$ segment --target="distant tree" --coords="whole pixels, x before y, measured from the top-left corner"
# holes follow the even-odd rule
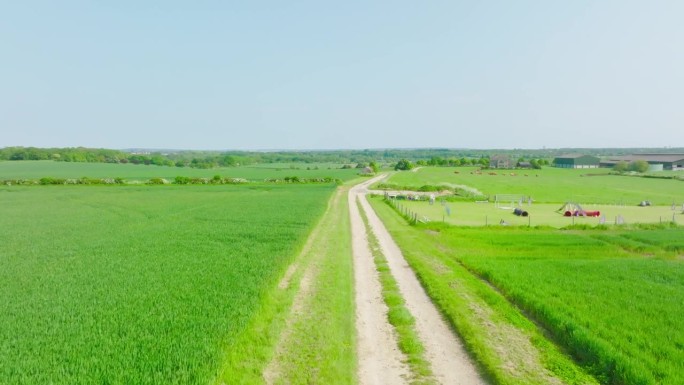
[[[400,159],[402,160],[398,161],[394,168],[396,170],[411,170],[414,166],[409,160],[405,159]]]
[[[619,173],[622,173],[626,172],[629,168],[629,166],[627,162],[621,161],[619,162],[618,162],[613,166],[613,170]]]
[[[441,166],[446,164],[446,160],[443,158],[437,156],[433,156],[428,162],[427,160],[427,164],[433,166]]]
[[[226,155],[219,159],[218,164],[221,166],[226,167],[230,167],[234,166],[238,163],[237,162],[236,158],[230,155]]]
[[[533,159],[531,159],[530,162],[530,166],[534,169],[540,169],[541,167],[541,166],[538,161],[539,160]]]
[[[379,167],[375,161],[371,161],[369,164],[369,167],[374,171],[372,172],[377,173],[379,171]]]
[[[357,163],[355,168],[360,169],[362,169],[368,166],[367,164],[363,162],[358,162],[360,163]]]
[[[416,164],[420,166],[426,166],[428,165],[428,161],[422,159],[417,161],[416,160]]]
[[[636,160],[629,163],[629,170],[641,173],[648,171],[649,166],[648,162],[647,162],[643,160]]]

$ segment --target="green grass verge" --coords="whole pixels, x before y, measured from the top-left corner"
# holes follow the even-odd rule
[[[392,274],[386,259],[381,250],[378,240],[369,225],[367,216],[359,201],[356,202],[367,233],[370,248],[381,283],[383,299],[388,308],[388,320],[397,332],[400,350],[406,355],[412,376],[411,383],[416,384],[435,384],[429,362],[424,358],[424,347],[417,334],[415,327],[415,319],[405,306],[405,302],[401,294],[397,283]]]
[[[274,384],[354,384],[356,380],[356,372],[354,307],[351,235],[346,195],[348,190],[346,186],[340,187],[329,211],[319,225],[319,234],[310,251],[311,255],[309,265],[313,269],[308,291],[305,295],[299,309],[294,312],[288,322],[287,331],[274,358],[275,373]]]
[[[597,384],[596,380],[580,367],[565,353],[547,338],[544,331],[531,321],[503,295],[488,283],[473,274],[451,255],[451,251],[435,240],[440,230],[427,230],[421,226],[410,226],[390,207],[377,198],[370,202],[387,227],[429,295],[463,340],[468,350],[476,360],[485,374],[493,384],[518,385],[538,384],[543,385],[560,381],[567,384]]]

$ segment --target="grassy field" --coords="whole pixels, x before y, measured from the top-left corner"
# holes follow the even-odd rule
[[[603,384],[684,384],[684,330],[681,326],[684,318],[684,245],[682,228],[666,227],[649,229],[644,226],[631,228],[580,230],[530,229],[524,227],[455,227],[437,223],[415,226],[400,225],[396,213],[376,198],[374,204],[436,302],[466,340],[468,346],[498,384],[537,383],[530,380],[519,380],[499,371],[500,359],[492,348],[497,343],[487,338],[492,334],[491,321],[478,318],[479,308],[486,304],[495,318],[523,331],[539,351],[546,368],[562,377],[569,366],[552,363],[555,354],[546,352],[544,330]],[[586,379],[574,375],[565,380],[569,383],[586,383]],[[526,316],[538,323],[543,329],[527,324]],[[507,310],[508,303],[516,307]]]
[[[239,338],[263,309],[263,301],[268,298],[324,209],[334,187],[323,185],[285,186],[140,186],[104,187],[73,186],[0,187],[2,248],[0,254],[0,320],[0,383],[25,384],[47,383],[58,384],[92,383],[111,384],[206,384],[218,376],[229,352],[250,354],[249,350],[232,349],[239,345]],[[148,169],[143,166],[117,166]],[[108,166],[80,164],[73,166]]]
[[[297,164],[267,165],[210,169],[202,169],[147,165],[96,163],[77,163],[46,161],[6,161],[0,163],[0,179],[39,179],[44,177],[63,178],[79,178],[83,177],[96,178],[113,178],[118,177],[128,180],[141,180],[156,177],[172,180],[177,176],[213,178],[214,174],[229,178],[242,178],[250,180],[263,180],[269,178],[282,178],[290,176],[297,176],[301,178],[312,178],[329,177],[344,180],[352,179],[358,176],[358,170],[352,169],[342,169],[336,164]]]
[[[401,186],[412,186],[416,188],[426,185],[466,186],[479,191],[492,199],[495,194],[517,194],[531,197],[536,203],[561,203],[570,201],[588,205],[593,204],[607,204],[633,206],[644,200],[648,200],[657,205],[669,205],[674,202],[681,206],[684,201],[684,182],[677,180],[656,179],[627,176],[608,175],[609,169],[561,169],[549,167],[539,170],[483,170],[481,174],[475,174],[476,168],[470,167],[455,168],[447,167],[421,167],[417,172],[399,172],[392,175],[387,182]],[[489,172],[496,174],[489,176]]]
[[[452,202],[442,203],[438,201],[431,206],[427,200],[420,201],[396,200],[398,208],[418,214],[418,218],[422,221],[443,222],[454,225],[463,226],[475,226],[498,225],[503,221],[512,226],[551,226],[557,228],[580,224],[595,226],[601,224],[602,217],[565,217],[558,210],[563,204],[540,203],[524,204],[520,207],[528,213],[528,217],[514,215],[513,210],[518,205],[509,203],[497,208],[494,203]],[[642,207],[593,204],[594,205],[582,205],[583,210],[600,211],[606,225],[616,224],[618,217],[622,217],[624,224],[674,222],[684,225],[684,213],[678,205],[674,211],[670,206],[654,206]]]

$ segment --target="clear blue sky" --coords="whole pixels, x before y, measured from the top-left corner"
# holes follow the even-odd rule
[[[0,8],[0,145],[215,149],[310,149],[411,147],[494,148],[684,146],[684,1],[398,1],[240,1],[79,1],[26,1],[4,1]]]

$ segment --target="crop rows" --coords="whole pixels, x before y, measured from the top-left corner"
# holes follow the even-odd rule
[[[37,383],[70,384],[80,383],[139,384],[161,383],[204,384],[216,376],[224,354],[249,321],[265,292],[271,289],[323,210],[333,187],[324,185],[286,186],[240,186],[105,187],[80,187],[2,188],[0,194],[2,204],[0,266],[0,383],[33,384]]]
[[[681,245],[681,229],[642,230],[633,233],[602,230],[571,232],[549,230],[452,228],[441,232],[440,239],[450,248],[453,256],[478,275],[495,285],[510,299],[550,330],[555,338],[604,383],[629,384],[684,384],[684,330],[681,326],[684,316],[684,265],[671,251]],[[645,255],[639,246],[631,250],[620,240],[652,242]]]

